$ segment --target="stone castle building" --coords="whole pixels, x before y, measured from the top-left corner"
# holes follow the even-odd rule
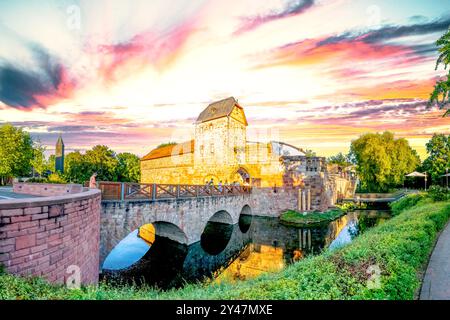
[[[202,184],[213,179],[215,185],[220,182],[230,184],[234,182],[260,187],[301,186],[305,184],[305,178],[315,176],[320,177],[326,173],[325,157],[308,157],[303,150],[285,143],[272,141],[266,142],[252,142],[247,140],[247,130],[248,122],[243,108],[235,98],[231,97],[226,99],[212,103],[199,115],[195,124],[195,136],[194,140],[172,145],[162,146],[151,151],[141,159],[141,183],[177,184]]]

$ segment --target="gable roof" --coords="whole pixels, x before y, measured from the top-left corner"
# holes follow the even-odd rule
[[[230,97],[225,99],[214,102],[210,104],[202,111],[197,119],[196,123],[200,123],[220,118],[225,117],[230,115],[233,110],[235,106],[241,109],[243,109],[238,103],[234,97]]]
[[[157,148],[156,148],[151,151],[141,159],[141,161],[148,160],[156,159],[160,158],[173,156],[186,154],[195,152],[194,151],[194,140],[191,140],[186,142],[174,145],[168,145],[163,147]]]

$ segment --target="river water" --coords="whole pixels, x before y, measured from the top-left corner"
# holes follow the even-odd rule
[[[229,225],[218,223],[208,223],[200,241],[189,246],[180,244],[167,238],[156,236],[155,241],[151,246],[137,236],[137,229],[117,245],[106,259],[103,267],[102,278],[112,281],[143,283],[164,289],[181,286],[187,282],[193,282],[207,279],[218,282],[225,281],[242,281],[259,275],[265,272],[277,271],[282,269],[287,265],[299,260],[308,255],[319,253],[325,249],[333,250],[350,242],[358,235],[390,218],[389,211],[376,211],[362,210],[349,213],[334,221],[318,226],[306,228],[289,227],[280,224],[278,218],[242,216],[238,225]]]

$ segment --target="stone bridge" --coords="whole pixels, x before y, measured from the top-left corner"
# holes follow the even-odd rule
[[[214,186],[160,185],[153,184],[143,185],[135,185],[115,183],[108,183],[99,186],[102,191],[100,241],[100,266],[115,246],[129,234],[145,224],[153,224],[157,235],[165,237],[184,244],[190,245],[201,240],[202,235],[208,222],[218,222],[228,224],[237,224],[241,215],[252,215],[276,217],[287,210],[297,209],[302,211],[315,210],[325,210],[334,204],[339,194],[343,194],[348,184],[347,179],[342,179],[344,183],[340,183],[340,179],[330,179],[331,183],[325,185],[320,182],[324,179],[318,176],[318,182],[309,179],[302,188],[298,187],[264,188],[233,187],[229,186],[221,188]]]
[[[155,226],[157,235],[166,237],[175,241],[189,245],[199,241],[208,221],[230,224],[237,224],[241,215],[277,216],[284,211],[297,206],[297,197],[298,191],[281,189],[263,188],[265,189],[253,189],[251,193],[226,196],[209,196],[193,198],[179,198],[152,200],[142,200],[126,201],[114,200],[102,201],[101,206],[100,251],[100,264],[102,265],[107,256],[116,245],[129,234],[143,225],[151,223]]]

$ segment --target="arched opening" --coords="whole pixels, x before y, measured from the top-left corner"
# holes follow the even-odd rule
[[[144,257],[157,242],[161,242],[164,238],[183,245],[187,245],[187,238],[183,231],[177,226],[168,222],[158,221],[152,223],[143,225],[130,233],[116,245],[106,258],[102,266],[102,269],[107,270],[122,270],[128,268],[136,263]]]
[[[233,222],[232,218],[228,212],[221,210],[223,211],[216,212],[210,219],[206,225],[201,236],[200,242],[202,249],[206,252],[211,255],[216,255],[222,252],[227,246],[230,240],[233,230]]]
[[[252,215],[251,208],[247,205],[245,205],[242,209],[239,218],[239,223],[238,221],[239,228],[242,233],[247,233],[250,228],[252,221]]]
[[[157,221],[150,224],[145,224],[132,232],[115,246],[105,260],[102,267],[102,275],[105,279],[115,281],[116,280],[139,284],[144,283],[163,288],[165,288],[179,285],[183,282],[178,278],[181,273],[182,267],[188,251],[187,238],[183,231],[177,226],[171,223],[162,221]]]
[[[232,177],[231,180],[232,180],[231,183],[237,183],[241,185],[250,185],[251,181],[251,178],[249,173],[248,172],[248,171],[241,167],[236,172]]]

